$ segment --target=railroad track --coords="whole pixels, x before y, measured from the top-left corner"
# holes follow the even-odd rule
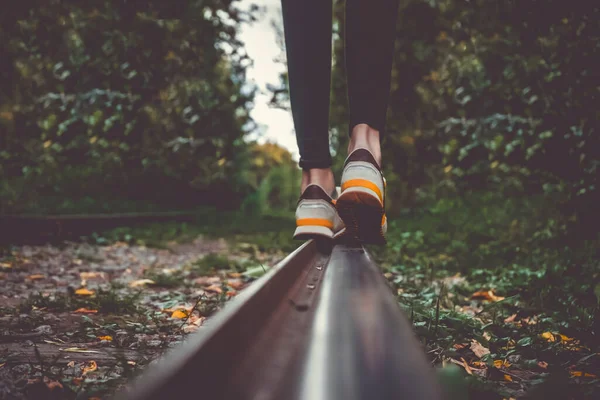
[[[268,400],[281,399],[318,400],[407,399],[441,399],[441,389],[416,337],[384,278],[365,249],[342,244],[323,250],[313,240],[304,244],[230,302],[197,333],[149,368],[133,384],[117,395],[117,399],[203,399]]]

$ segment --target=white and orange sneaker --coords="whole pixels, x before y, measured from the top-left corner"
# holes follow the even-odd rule
[[[338,212],[346,227],[346,233],[348,237],[352,237],[363,243],[372,244],[386,244],[385,235],[387,231],[387,218],[385,214],[385,191],[386,183],[379,165],[370,151],[364,148],[360,148],[353,151],[346,159],[342,176],[341,194],[337,200],[336,205]]]
[[[322,187],[316,184],[309,184],[300,197],[296,211],[296,229],[294,233],[294,239],[305,240],[315,238],[328,238],[333,239],[337,238],[343,234],[345,230],[344,224],[337,211],[335,205],[336,201],[332,196],[328,195]],[[333,195],[335,198],[339,193],[339,187]]]

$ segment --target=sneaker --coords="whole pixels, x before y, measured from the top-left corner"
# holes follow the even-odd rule
[[[296,211],[296,221],[297,227],[294,233],[294,239],[305,240],[315,238],[324,237],[332,239],[339,237],[344,233],[344,225],[335,207],[336,198],[339,193],[339,187],[332,196],[327,194],[321,186],[314,184],[309,184],[300,197]]]
[[[336,204],[338,212],[346,227],[348,236],[369,244],[386,244],[385,235],[387,231],[387,218],[385,214],[385,194],[386,182],[379,165],[370,151],[362,147],[352,152],[345,161],[342,178],[341,194],[337,200]]]

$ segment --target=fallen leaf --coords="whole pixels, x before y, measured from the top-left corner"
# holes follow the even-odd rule
[[[96,371],[97,369],[97,364],[96,362],[92,360],[93,361],[89,361],[85,367],[83,369],[83,373],[81,374],[85,375],[90,372]]]
[[[469,375],[473,375],[473,371],[472,370],[464,358],[461,358],[462,363],[466,371]]]
[[[5,367],[3,366],[7,363],[0,363],[0,368]]]
[[[57,381],[47,381],[49,382],[45,382],[47,387],[50,391],[52,391],[57,388],[62,389],[63,389],[63,387],[61,383]]]
[[[482,336],[487,340],[490,341],[491,339],[492,338],[490,333],[486,331],[487,332],[484,332]]]
[[[556,340],[555,336],[550,332],[545,332],[541,334],[541,337],[545,339],[549,342],[555,342]]]
[[[477,357],[480,358],[484,356],[485,355],[490,354],[490,350],[481,345],[480,343],[475,340],[472,340],[471,343],[470,348]]]
[[[137,364],[135,361],[130,360],[126,362],[128,363],[127,364],[131,365],[133,366]]]
[[[4,268],[9,269],[7,268],[12,268],[12,265],[10,263],[6,263],[2,262],[4,263],[0,263],[0,268]]]
[[[40,280],[45,278],[45,275],[41,274],[34,274],[30,275],[25,279],[30,280]]]
[[[238,279],[232,279],[234,280],[229,280],[227,281],[227,285],[234,289],[238,290],[242,288],[244,286],[244,282],[242,280]]]
[[[102,278],[104,277],[104,273],[102,272],[90,271],[92,272],[80,272],[80,279],[85,279],[85,280],[89,279]]]
[[[183,327],[183,332],[186,333],[190,333],[195,332],[198,328],[198,326],[192,325],[187,325]]]
[[[203,285],[201,286],[208,285],[212,285],[218,283],[220,283],[221,279],[220,277],[216,276],[203,276],[195,279],[194,282],[197,285]]]
[[[505,360],[494,360],[493,364],[494,364],[495,367],[499,369],[500,368],[504,367],[507,368],[511,366],[511,364]]]
[[[93,314],[98,313],[98,310],[84,308],[80,308],[72,312],[76,313]]]
[[[113,340],[112,336],[106,335],[108,336],[99,336],[98,339],[100,340],[111,341]]]
[[[468,345],[464,344],[454,344],[453,347],[458,350],[463,349]]]
[[[188,313],[186,311],[180,310],[176,310],[172,313],[171,318],[183,319],[188,317]]]
[[[139,279],[141,280],[136,280],[131,282],[129,285],[131,287],[143,287],[143,286],[155,284],[155,281],[154,281],[150,279]]]
[[[234,290],[229,290],[231,291],[227,291],[226,294],[227,297],[232,297],[236,295],[238,293]]]
[[[504,374],[504,380],[510,382],[514,381],[513,380],[512,377],[506,374]]]
[[[92,350],[88,350],[84,348],[72,347],[70,348],[60,349],[58,350],[66,352],[83,353],[101,353],[98,351]]]
[[[596,375],[588,373],[584,373],[583,371],[570,371],[570,375],[573,377],[583,377],[592,378],[596,378]]]
[[[508,317],[504,320],[504,323],[513,323],[515,321],[517,314],[514,314]]]
[[[567,342],[572,341],[575,339],[562,334],[559,334],[560,337],[562,341]]]
[[[67,367],[70,367],[71,368],[75,366],[75,362],[74,361],[70,361],[67,365]]]
[[[543,361],[539,361],[538,364],[539,367],[545,369],[548,367],[548,363]]]
[[[207,291],[211,291],[216,293],[221,294],[223,290],[222,289],[222,288],[216,285],[212,285],[204,289]]]
[[[238,278],[242,277],[242,274],[238,272],[229,272],[227,275],[232,278]]]
[[[471,297],[472,299],[481,300],[493,301],[494,302],[500,301],[505,299],[505,297],[496,296],[491,289],[487,291],[478,291],[474,293]]]
[[[66,343],[62,341],[61,342],[48,340],[44,340],[45,343],[57,345],[63,345]]]
[[[94,291],[90,290],[86,288],[79,288],[81,289],[77,289],[75,292],[76,295],[86,296],[90,296],[94,294]]]

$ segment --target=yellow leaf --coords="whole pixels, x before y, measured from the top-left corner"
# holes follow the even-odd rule
[[[72,312],[77,313],[90,314],[94,314],[98,312],[98,310],[92,309],[82,308],[80,308]]]
[[[449,165],[445,167],[444,170],[445,173],[449,173],[453,168],[453,166],[451,165]]]
[[[469,375],[473,375],[472,369],[470,367],[464,358],[461,358],[462,363],[465,370]]]
[[[12,121],[14,117],[12,112],[8,111],[2,111],[4,112],[0,112],[0,118],[7,120]]]
[[[559,334],[560,337],[562,341],[567,342],[572,341],[575,339],[562,334]]]
[[[2,262],[4,263],[0,263],[0,267],[3,268],[12,268],[12,265],[10,263],[6,263]]]
[[[177,58],[175,54],[171,49],[164,58],[166,60],[170,60],[175,59]]]
[[[92,372],[97,370],[97,364],[96,362],[92,360],[93,361],[89,361],[85,367],[83,369],[83,375],[88,374],[86,373]]]
[[[409,136],[405,135],[400,138],[400,142],[407,145],[414,145],[415,141],[415,139],[411,136]]]
[[[475,292],[472,296],[472,299],[484,300],[496,302],[499,301],[504,300],[504,297],[496,296],[493,292],[492,290],[485,291],[481,290],[483,291],[479,291]]]
[[[505,360],[494,360],[494,362],[493,363],[496,368],[500,368],[503,367],[507,368],[511,366],[511,364]]]
[[[555,336],[550,332],[545,332],[541,334],[541,337],[545,339],[549,342],[555,342],[556,340]]]
[[[153,280],[149,279],[142,279],[134,281],[133,281],[128,285],[133,288],[136,287],[142,287],[142,286],[155,284],[155,282]]]
[[[493,169],[495,169],[499,164],[499,162],[498,161],[494,161],[490,164],[490,168]]]
[[[186,311],[178,310],[177,310],[172,313],[171,318],[183,319],[188,317],[188,313]]]
[[[45,275],[41,274],[32,274],[34,275],[30,275],[26,278],[29,280],[37,280],[44,279],[45,277]]]
[[[76,295],[86,296],[90,296],[94,294],[94,291],[90,290],[86,288],[79,288],[81,289],[77,289],[75,292]]]
[[[89,143],[92,144],[97,143],[95,142],[99,139],[98,138],[97,136],[94,136],[89,139]]]
[[[588,373],[584,373],[583,371],[570,371],[570,375],[573,377],[583,377],[592,378],[596,378],[596,375]]]
[[[43,147],[46,148],[50,147],[52,145],[52,141],[50,140],[48,140],[43,143]]]
[[[83,279],[87,280],[88,279],[103,278],[104,274],[101,272],[80,272],[80,278]]]
[[[507,381],[511,382],[513,381],[512,377],[506,374],[504,374],[504,380]]]
[[[112,336],[106,335],[108,336],[99,336],[98,339],[100,340],[111,341],[113,340]]]
[[[7,363],[0,363],[0,368],[5,367],[3,366]]]

